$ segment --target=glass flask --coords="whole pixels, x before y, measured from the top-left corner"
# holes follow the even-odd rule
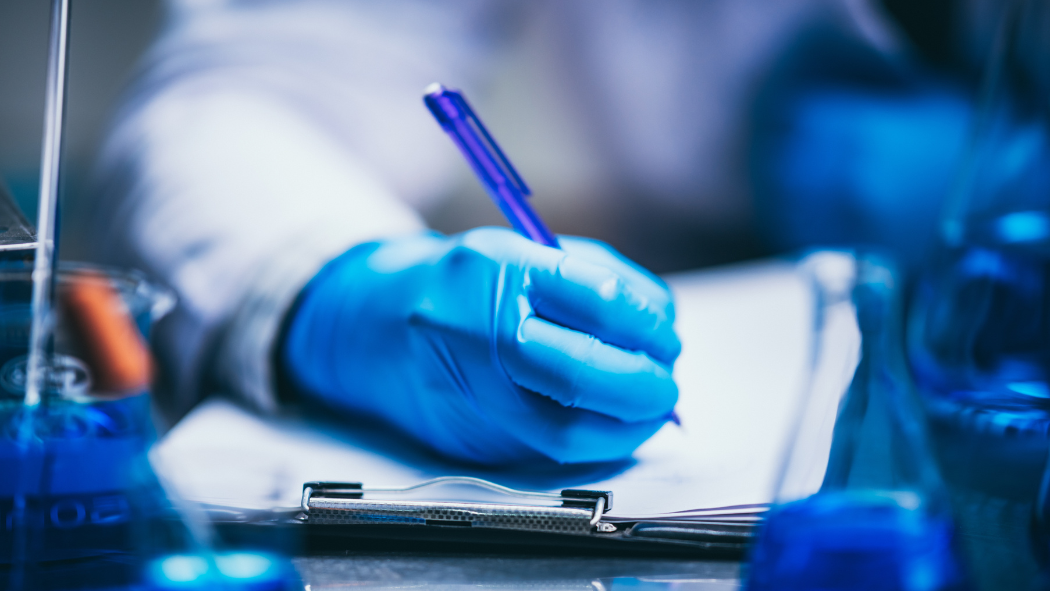
[[[1050,0],[1012,0],[1001,3],[1001,17],[984,74],[978,113],[969,146],[941,222],[942,253],[920,278],[914,291],[908,323],[908,359],[930,421],[932,440],[956,506],[958,523],[978,585],[984,589],[1025,588],[1036,573],[1029,542],[1032,505],[1037,496],[1050,442],[1050,155]]]
[[[138,274],[84,265],[64,265],[58,274],[53,353],[46,368],[42,401],[33,407],[23,404],[30,318],[31,271],[23,261],[0,266],[0,589],[41,591],[85,589],[136,590],[283,591],[296,588],[298,578],[288,558],[277,554],[234,548],[217,551],[218,539],[201,511],[166,490],[149,462],[148,453],[156,439],[149,392],[153,367],[147,343],[152,325],[173,307],[174,297]]]
[[[811,378],[799,401],[799,415],[788,445],[772,507],[753,545],[746,587],[749,591],[838,590],[934,591],[968,589],[955,549],[954,530],[948,499],[928,443],[925,424],[904,363],[896,277],[890,265],[876,256],[824,251],[806,257],[800,267],[810,276],[816,302]]]
[[[0,270],[0,474],[0,588],[27,589],[118,588],[138,582],[145,559],[177,549],[193,549],[192,536],[174,510],[148,462],[147,452],[155,439],[149,393],[152,369],[147,342],[151,325],[173,307],[173,296],[136,274],[85,266],[65,266],[58,275],[59,305],[55,322],[54,352],[48,364],[43,398],[37,406],[24,406],[26,355],[30,318],[31,270],[15,265]]]
[[[1032,543],[1034,556],[1040,567],[1040,572],[1031,588],[1040,591],[1050,591],[1050,460],[1048,462],[1044,472],[1039,494],[1033,513]]]

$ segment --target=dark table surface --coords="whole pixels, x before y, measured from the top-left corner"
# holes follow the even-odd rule
[[[488,589],[575,589],[601,591],[626,588],[725,591],[739,589],[739,564],[731,561],[608,557],[479,555],[427,553],[369,553],[355,552],[342,555],[300,557],[293,560],[307,590],[365,588]]]

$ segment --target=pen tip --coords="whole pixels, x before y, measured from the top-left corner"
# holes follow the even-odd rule
[[[669,420],[677,426],[681,427],[682,423],[680,418],[676,411],[673,410],[669,416]]]
[[[427,86],[424,90],[424,94],[426,95],[441,94],[445,89],[442,84],[435,82]]]

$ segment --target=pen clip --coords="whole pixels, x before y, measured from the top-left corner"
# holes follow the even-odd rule
[[[483,154],[475,154],[470,145],[461,138],[462,147],[468,152],[467,156],[486,172],[491,172],[490,167],[481,161],[485,156],[504,178],[506,182],[524,196],[531,196],[531,191],[469,104],[461,92],[447,88],[435,83],[426,89],[425,96],[427,106],[445,129],[458,135],[458,130],[454,128],[453,119],[458,119],[467,125],[481,144]],[[498,183],[500,179],[492,179]]]

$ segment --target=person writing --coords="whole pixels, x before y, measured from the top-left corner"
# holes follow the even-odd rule
[[[157,327],[154,344],[162,372],[158,403],[169,423],[179,418],[208,391],[223,391],[264,412],[276,408],[280,399],[304,399],[382,422],[451,459],[489,465],[598,462],[626,458],[671,418],[679,394],[671,373],[680,349],[672,297],[663,281],[600,241],[560,236],[561,250],[533,242],[507,228],[480,228],[449,236],[427,230],[418,212],[446,191],[461,163],[420,102],[421,89],[437,79],[470,89],[491,75],[506,30],[536,8],[530,3],[463,0],[386,2],[307,0],[248,3],[231,0],[170,0],[169,25],[148,56],[117,114],[100,157],[97,210],[98,259],[145,270],[178,291],[180,306]],[[646,20],[636,22],[642,2],[575,2],[546,7],[561,39],[574,46],[559,63],[587,79],[618,135],[604,142],[610,155],[609,176],[656,195],[652,208],[695,207],[718,227],[733,227],[741,208],[731,200],[689,202],[696,186],[708,182],[719,161],[702,157],[721,148],[699,140],[723,133],[705,126],[717,101],[700,101],[672,76],[630,84],[602,74],[604,65],[638,50],[638,76],[651,76],[653,64],[684,65],[680,57],[713,55],[690,31],[721,13],[683,1],[645,9]],[[779,6],[763,34],[775,40],[812,1]],[[654,96],[661,106],[642,127],[619,116]],[[760,59],[760,43],[719,57],[745,65]],[[719,92],[742,94],[745,84],[728,79]]]

